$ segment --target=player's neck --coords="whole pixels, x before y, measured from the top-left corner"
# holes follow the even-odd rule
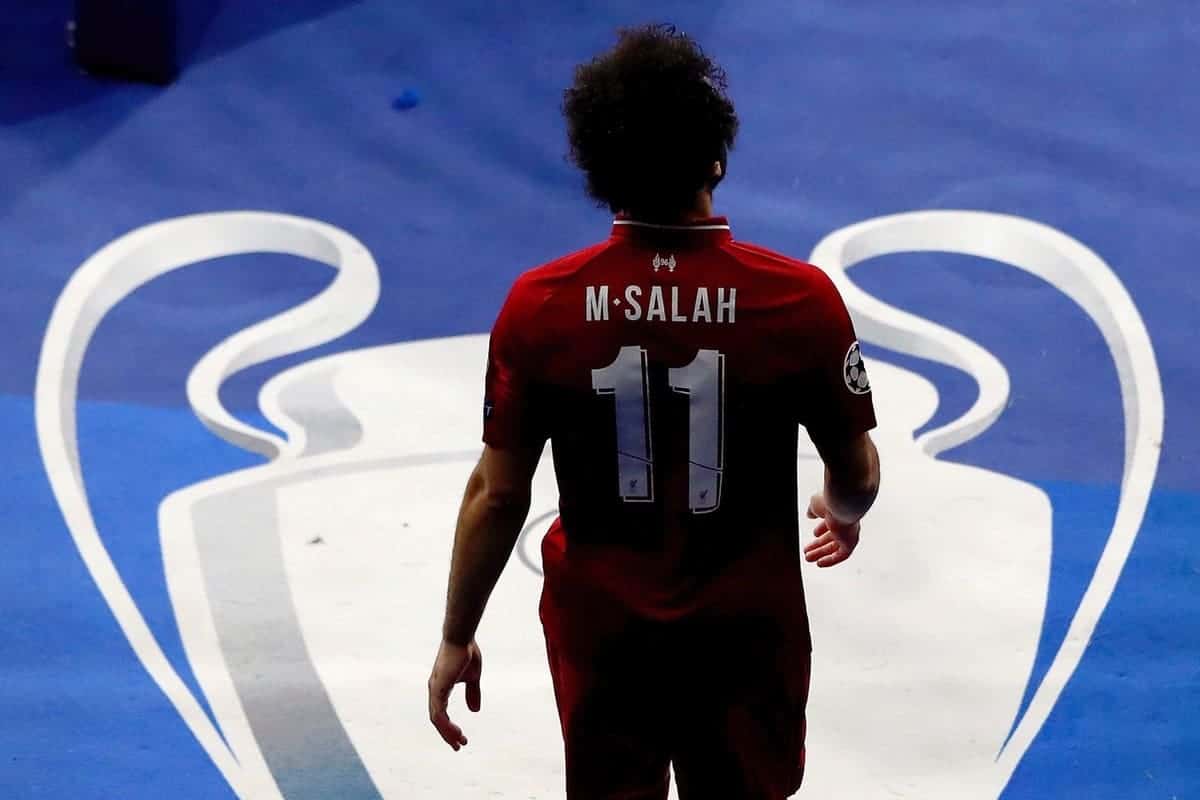
[[[625,215],[637,221],[660,224],[687,224],[708,219],[714,217],[713,198],[711,192],[702,190],[698,192],[694,205],[689,209],[677,215],[673,215],[667,218],[661,218],[654,216],[649,216],[626,212]]]
[[[708,219],[714,216],[712,192],[702,190],[698,192],[695,206],[684,218],[685,223]]]

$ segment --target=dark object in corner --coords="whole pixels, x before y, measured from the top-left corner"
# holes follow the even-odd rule
[[[75,17],[71,27],[71,37],[76,61],[84,70],[93,75],[161,84],[168,84],[177,76],[176,39],[176,13],[174,0],[75,0]]]

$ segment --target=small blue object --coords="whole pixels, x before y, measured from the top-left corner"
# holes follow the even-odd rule
[[[420,95],[416,90],[410,89],[405,89],[400,95],[396,97],[392,104],[393,108],[400,111],[408,110],[417,106],[420,102]]]

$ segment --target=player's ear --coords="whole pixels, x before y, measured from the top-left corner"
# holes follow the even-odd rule
[[[722,152],[721,157],[713,162],[709,184],[709,191],[715,190],[725,176],[727,160],[724,149]]]

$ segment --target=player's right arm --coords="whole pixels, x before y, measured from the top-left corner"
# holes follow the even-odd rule
[[[823,568],[846,561],[857,546],[861,520],[873,503],[879,490],[880,468],[878,453],[868,433],[876,424],[870,386],[851,320],[839,293],[826,276],[822,275],[814,281],[813,297],[816,301],[809,323],[813,332],[809,351],[815,359],[804,387],[805,426],[825,465],[824,490],[811,498],[807,516],[818,520],[813,539],[805,548],[805,558]]]
[[[876,498],[879,486],[880,472],[878,452],[868,433],[864,432],[843,441],[827,441],[817,438],[814,443],[825,465],[824,491],[821,496],[824,503],[824,512],[820,516],[831,516],[842,525],[847,526],[857,522],[867,513]]]
[[[811,497],[807,517],[818,520],[813,532],[814,538],[804,547],[805,559],[821,568],[833,566],[847,560],[857,547],[861,529],[861,519],[871,507],[878,492],[880,475],[878,453],[868,434],[864,432],[841,444],[821,439],[813,439],[826,465],[824,491]]]

